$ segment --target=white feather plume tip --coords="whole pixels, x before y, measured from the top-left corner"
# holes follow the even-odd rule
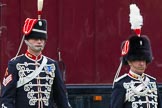
[[[137,4],[131,4],[130,7],[130,12],[129,16],[130,18],[129,22],[131,23],[131,29],[141,29],[141,28],[143,24],[143,17],[141,16],[139,8],[135,5]]]
[[[38,0],[37,4],[38,8],[38,11],[42,11],[43,5],[43,0]]]

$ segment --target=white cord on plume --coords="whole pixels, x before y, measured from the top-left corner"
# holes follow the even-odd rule
[[[136,4],[131,4],[130,7],[130,15],[129,13],[130,18],[129,22],[131,23],[131,29],[134,29],[132,30],[137,29],[141,29],[141,28],[143,24],[143,18],[140,13],[140,9],[138,8]]]

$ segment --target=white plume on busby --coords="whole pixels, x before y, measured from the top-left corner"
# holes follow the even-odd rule
[[[130,7],[130,15],[129,13],[130,20],[129,21],[131,25],[131,29],[135,31],[138,36],[140,35],[141,30],[143,23],[143,18],[140,13],[140,9],[138,8],[136,4],[131,4]]]
[[[23,36],[21,42],[19,46],[19,48],[15,57],[15,59],[18,55],[20,51],[24,40],[26,41],[26,40],[34,38],[35,39],[39,39],[37,38],[45,39],[46,41],[47,37],[47,21],[45,19],[41,19],[42,12],[43,6],[43,0],[37,0],[37,10],[38,18],[35,19],[29,18],[26,19],[23,27]]]

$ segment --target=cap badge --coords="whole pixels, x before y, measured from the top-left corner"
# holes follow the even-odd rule
[[[42,24],[43,26],[42,21],[40,21],[38,22],[39,26],[42,26]]]
[[[143,43],[142,42],[141,40],[140,43],[141,47]]]

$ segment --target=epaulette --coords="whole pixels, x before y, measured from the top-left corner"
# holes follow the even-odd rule
[[[156,80],[156,78],[151,76],[147,74],[144,74],[150,78],[153,78],[151,79]]]
[[[16,56],[11,59],[11,61],[12,61],[24,55],[25,54],[21,54],[21,55]]]
[[[128,74],[125,73],[125,74],[119,77],[114,81],[117,82],[126,77]]]

